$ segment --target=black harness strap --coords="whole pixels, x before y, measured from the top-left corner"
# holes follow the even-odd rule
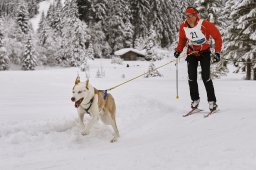
[[[94,97],[85,105],[90,104],[88,108],[85,108],[86,113],[89,114],[90,114],[89,109],[91,108],[94,98]]]

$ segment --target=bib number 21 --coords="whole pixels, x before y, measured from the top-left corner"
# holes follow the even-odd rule
[[[197,38],[198,38],[198,37],[196,33],[197,32],[190,32],[192,39]]]

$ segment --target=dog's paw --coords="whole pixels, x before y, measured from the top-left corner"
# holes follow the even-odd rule
[[[84,136],[89,134],[89,131],[84,129],[84,130],[81,131],[81,135],[83,135]]]
[[[110,142],[112,143],[117,142],[117,138],[115,136]]]

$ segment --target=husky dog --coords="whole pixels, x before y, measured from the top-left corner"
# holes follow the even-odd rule
[[[84,135],[88,135],[94,123],[98,121],[100,117],[103,123],[107,125],[111,125],[114,131],[114,138],[110,141],[112,142],[116,142],[118,137],[119,137],[119,132],[117,128],[115,116],[116,114],[116,107],[114,99],[112,95],[104,93],[104,91],[100,90],[98,90],[91,85],[88,80],[84,82],[80,82],[80,80],[79,75],[76,79],[75,84],[73,88],[73,96],[71,99],[72,102],[75,102],[75,106],[77,110],[79,117],[79,122],[81,130],[81,134]],[[85,113],[89,113],[92,118],[88,123],[88,124],[85,128],[85,126],[83,122],[84,116]]]

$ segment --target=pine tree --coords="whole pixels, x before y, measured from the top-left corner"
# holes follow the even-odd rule
[[[47,36],[47,25],[48,27],[46,20],[44,12],[41,13],[41,17],[40,19],[38,28],[37,32],[39,40],[39,44],[42,46],[44,46],[48,37]]]
[[[255,11],[256,2],[253,0],[245,0],[237,2],[229,0],[227,3],[230,7],[230,16],[229,20],[232,21],[228,23],[227,31],[224,37],[227,42],[225,45],[224,51],[227,59],[229,60],[233,60],[236,66],[238,66],[237,72],[241,70],[244,71],[246,70],[246,62],[248,59],[252,61],[256,61],[256,24],[255,26],[256,20],[256,9]],[[255,62],[253,62],[251,67],[255,67]],[[251,77],[248,74],[247,77]],[[239,62],[235,62],[236,61],[241,61]]]
[[[194,3],[198,6],[197,8],[199,12],[202,19],[205,19],[216,24],[216,25],[220,25],[218,18],[221,16],[221,10],[224,7],[222,3],[222,0],[198,0]]]
[[[1,32],[1,20],[0,22],[0,70],[8,70],[9,68],[10,61],[7,55],[7,51],[5,47],[3,45],[3,34]]]
[[[55,7],[53,3],[51,3],[49,7],[47,12],[46,19],[48,23],[48,25],[52,28],[54,28],[54,17]]]
[[[22,1],[21,2],[19,5],[17,15],[17,22],[22,33],[23,32],[24,34],[28,34],[29,30],[28,12],[28,8],[26,3]]]
[[[176,5],[177,7],[179,2],[168,1],[164,0],[150,0],[150,11],[151,11],[148,17],[148,21],[150,24],[149,28],[154,29],[156,34],[155,41],[155,43],[163,47],[165,47],[170,44],[174,42],[176,36],[177,26],[177,21],[179,21],[180,17],[176,17],[181,14],[178,7],[175,8]],[[150,31],[149,29],[148,32]]]
[[[3,34],[4,32],[4,46],[9,48],[6,48],[8,57],[9,57],[11,63],[15,64],[20,65],[20,58],[23,54],[24,50],[23,42],[24,38],[23,39],[24,35],[20,30],[15,17],[3,17],[1,21],[2,22],[2,26],[1,29]]]
[[[103,31],[103,28],[102,21],[100,21],[94,25],[93,28],[88,28],[88,33],[90,36],[90,41],[93,45],[93,49],[95,53],[95,57],[100,58],[102,57],[103,50],[105,49],[109,49],[110,52],[110,48],[108,42],[106,40],[106,35]]]
[[[106,16],[107,10],[109,8],[108,5],[113,0],[92,0],[94,1],[88,0],[77,0],[78,7],[79,13],[79,18],[87,24],[89,28],[91,28],[97,23],[100,21],[103,21]]]
[[[129,48],[132,47],[133,41],[134,28],[132,24],[131,25],[130,20],[126,20],[126,22],[124,28],[124,46],[125,48]]]
[[[20,2],[24,0],[1,0],[0,3],[0,16],[4,16],[15,17],[17,16],[17,4],[22,3]],[[27,5],[29,14],[29,18],[31,18],[37,14],[38,12],[38,8],[37,4],[42,0],[26,0]]]
[[[145,78],[154,77],[160,77],[163,75],[161,74],[160,74],[158,70],[155,70],[156,67],[155,66],[152,62],[149,66],[149,68],[147,74],[146,73]]]
[[[38,0],[27,0],[28,6],[29,19],[30,18],[31,18],[37,14],[38,12]]]
[[[131,14],[128,1],[123,0],[112,0],[110,4],[111,9],[109,9],[108,14],[106,21],[106,38],[112,50],[112,53],[117,50],[124,48],[125,38],[125,24],[130,18]]]
[[[27,43],[26,42],[26,47],[24,55],[22,59],[22,69],[25,70],[34,70],[37,65],[37,58],[35,54],[35,52],[32,46],[32,41],[31,37],[29,37]]]
[[[105,26],[106,20],[107,9],[109,9],[108,4],[109,4],[109,0],[93,0],[95,1],[87,0],[77,0],[79,14],[79,18],[83,21],[88,25],[88,33],[90,36],[90,41],[93,45],[93,48],[95,52],[95,57],[99,58],[103,56],[102,55],[103,51],[111,51],[108,43],[106,39],[106,35],[104,30]],[[107,55],[109,54],[104,54]]]
[[[142,49],[146,48],[146,41],[143,37],[140,37],[136,38],[136,39],[134,43],[134,47],[139,50],[144,50]]]
[[[57,56],[58,51],[61,47],[61,43],[60,43],[62,39],[61,36],[56,34],[56,30],[49,26],[49,22],[47,22],[47,18],[45,16],[43,11],[41,17],[39,24],[39,26],[37,32],[37,46],[35,47],[37,52],[41,55],[38,56],[40,56],[39,60],[43,60],[42,61],[43,64],[56,65],[57,63],[57,61],[55,60],[56,54]]]
[[[87,56],[86,55],[86,42],[88,41],[89,37],[87,33],[87,25],[78,18],[78,8],[76,2],[76,0],[71,0],[73,1],[66,1],[65,4],[64,8],[66,12],[63,19],[64,26],[62,30],[63,34],[63,38],[61,43],[62,47],[59,52],[58,58],[57,59],[65,65],[72,66],[80,66]]]
[[[157,31],[155,31],[153,26],[151,26],[150,30],[147,37],[146,38],[146,45],[145,43],[146,54],[145,59],[148,60],[156,60],[156,58],[153,47],[155,46],[156,36],[157,38],[156,32]]]
[[[93,47],[92,43],[89,43],[89,46],[87,50],[87,58],[88,58],[93,60],[94,58],[94,54],[95,56]]]
[[[62,19],[63,17],[63,11],[64,13],[63,9],[62,11],[63,7],[61,0],[58,0],[55,7],[54,14],[52,17],[53,17],[52,20],[52,26],[54,30],[58,37],[59,36],[62,34],[61,31],[63,27]]]
[[[132,18],[131,17],[131,22],[134,27],[133,44],[133,48],[135,45],[135,40],[140,37],[144,37],[147,35],[148,29],[148,17],[150,13],[150,4],[149,0],[132,0],[134,1],[130,1]]]

